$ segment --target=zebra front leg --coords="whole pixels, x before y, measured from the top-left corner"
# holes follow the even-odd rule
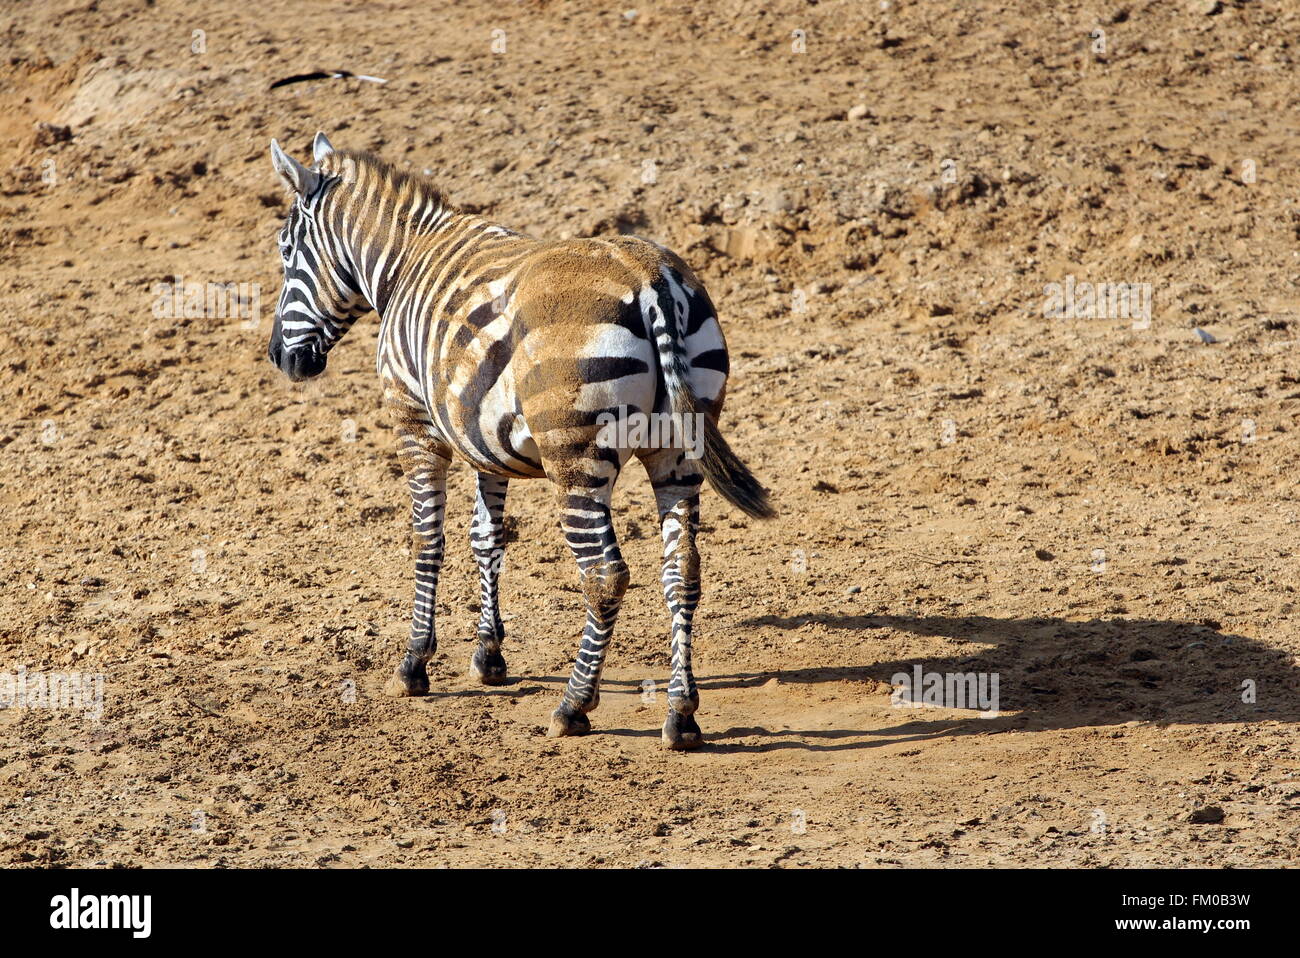
[[[702,745],[702,733],[694,716],[699,704],[699,695],[691,663],[693,618],[700,596],[700,578],[699,557],[695,542],[699,517],[699,491],[703,477],[694,471],[690,460],[681,459],[672,473],[661,478],[652,478],[664,545],[661,581],[671,620],[671,674],[668,691],[669,712],[662,730],[662,741],[666,747],[676,750],[689,750]]]
[[[429,682],[426,664],[436,650],[435,626],[434,622],[436,589],[444,554],[443,526],[445,503],[447,460],[439,458],[432,458],[412,468],[408,480],[412,501],[412,522],[418,545],[415,567],[415,592],[410,633],[407,650],[385,690],[392,696],[421,696],[429,691]]]
[[[630,576],[618,546],[608,505],[614,477],[607,474],[603,486],[572,488],[564,497],[564,511],[561,524],[567,541],[578,563],[586,609],[586,620],[577,657],[561,703],[552,715],[547,734],[552,737],[583,734],[591,729],[587,714],[599,705],[599,685],[605,655]]]
[[[506,662],[500,649],[506,632],[499,613],[498,586],[505,545],[504,511],[508,480],[479,472],[474,512],[470,533],[471,547],[479,569],[481,612],[477,632],[478,645],[470,661],[470,673],[484,685],[495,686],[504,684],[507,674]]]

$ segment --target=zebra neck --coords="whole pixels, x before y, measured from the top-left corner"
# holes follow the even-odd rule
[[[441,205],[426,204],[414,209],[381,209],[378,216],[356,218],[347,233],[351,238],[351,260],[355,277],[361,293],[369,305],[382,317],[397,291],[428,258],[428,253],[442,244],[443,238],[455,229],[456,222],[467,217]]]

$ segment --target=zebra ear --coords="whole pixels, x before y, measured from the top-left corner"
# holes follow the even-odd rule
[[[319,175],[305,167],[301,163],[284,153],[277,141],[273,139],[271,143],[271,154],[273,167],[285,185],[299,194],[306,195],[314,191],[319,182]]]
[[[319,164],[325,157],[334,152],[334,148],[326,136],[323,132],[318,132],[315,137],[313,143],[313,156],[315,164]]]

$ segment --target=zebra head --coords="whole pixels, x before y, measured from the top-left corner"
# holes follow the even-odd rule
[[[274,170],[295,195],[279,237],[279,248],[283,264],[283,283],[268,349],[269,361],[296,382],[319,375],[326,369],[327,353],[359,316],[370,308],[358,286],[349,257],[331,223],[329,197],[336,178],[321,170],[322,161],[335,151],[323,133],[318,133],[313,144],[314,164],[310,169],[285,153],[274,139],[270,145]]]

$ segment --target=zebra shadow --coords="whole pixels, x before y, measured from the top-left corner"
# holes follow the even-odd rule
[[[869,748],[942,737],[1142,723],[1203,725],[1219,723],[1300,722],[1300,673],[1287,650],[1223,630],[1219,622],[1116,618],[1073,620],[1056,617],[1002,618],[985,616],[815,615],[787,617],[761,616],[742,621],[745,628],[793,630],[815,627],[864,633],[862,664],[696,676],[701,691],[756,688],[768,683],[842,685],[845,697],[888,695],[899,674],[997,676],[997,716],[985,717],[972,702],[969,710],[944,709],[941,714],[922,708],[898,707],[899,721],[861,729],[774,729],[741,726],[706,734],[710,751],[761,752],[782,749],[829,751]],[[963,647],[946,654],[870,656],[871,643],[878,639],[878,648],[905,645],[910,635],[944,640]]]

